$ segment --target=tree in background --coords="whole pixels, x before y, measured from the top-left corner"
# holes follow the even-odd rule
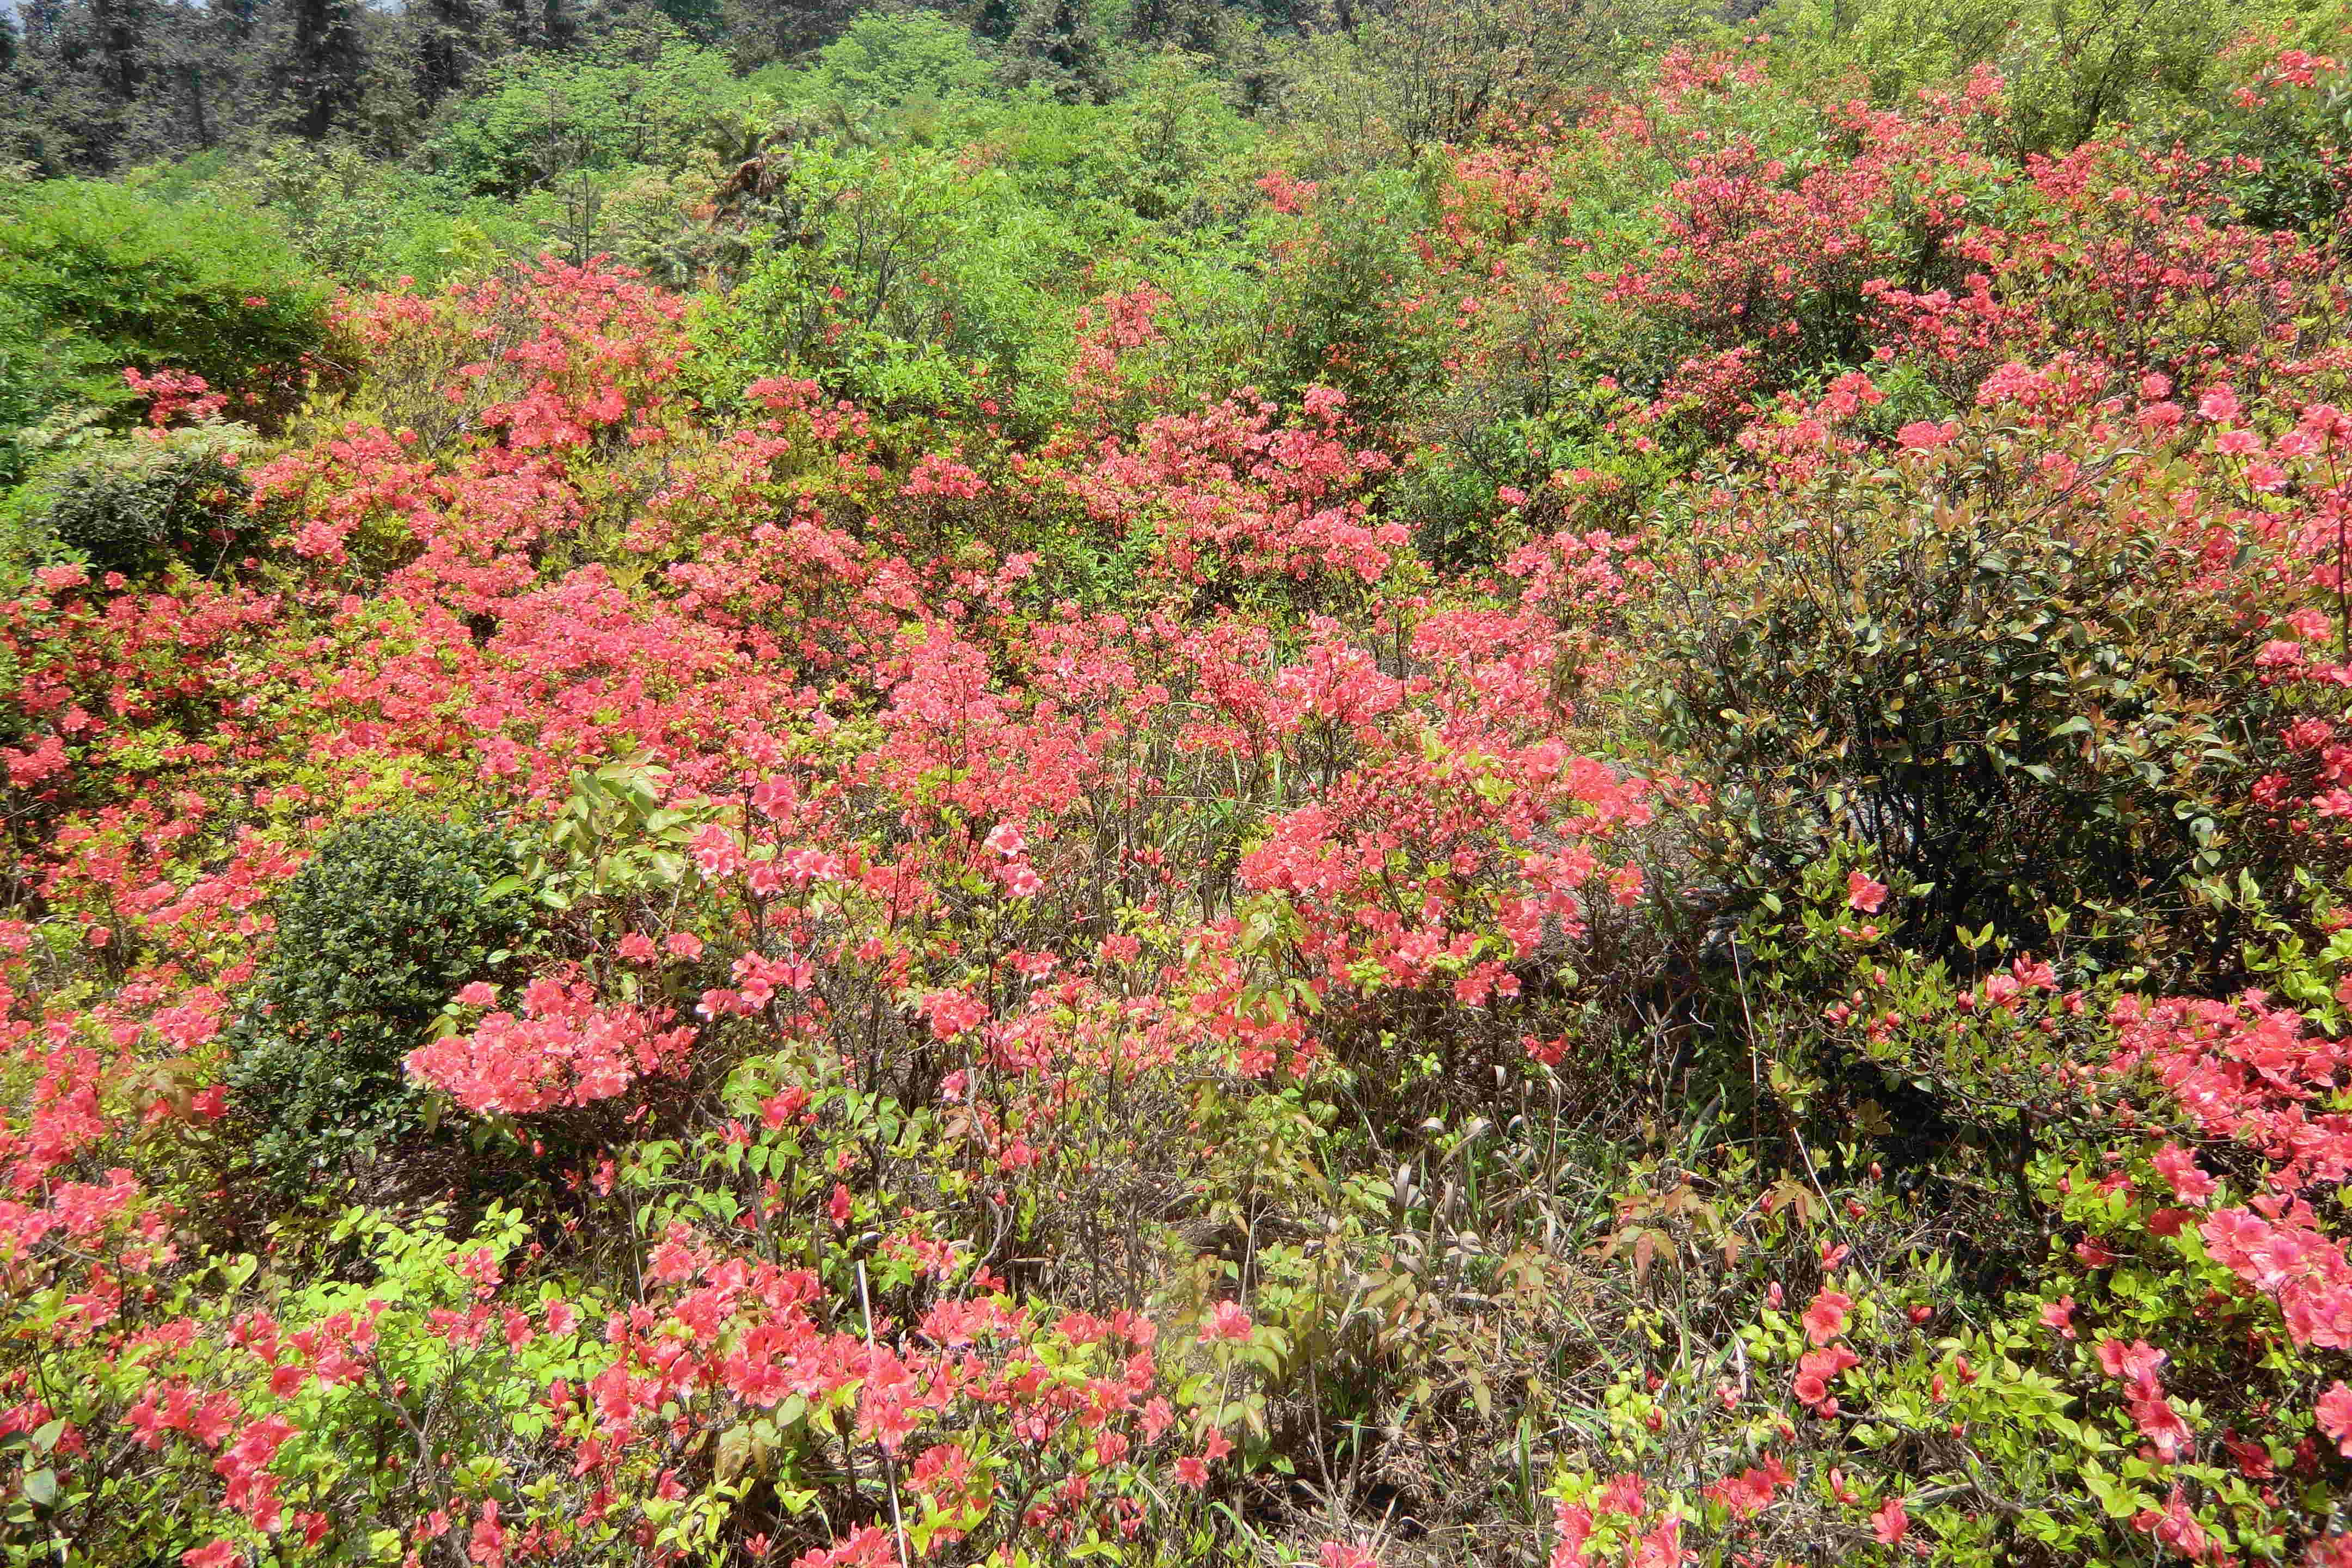
[[[717,31],[723,37],[739,67],[748,69],[804,57],[836,35],[863,8],[853,0],[716,0]]]
[[[425,0],[417,12],[418,34],[416,88],[420,102],[428,110],[469,83],[480,63],[482,17],[471,0]]]
[[[1104,89],[1101,34],[1082,0],[1029,0],[1021,10],[1006,43],[1005,78],[1015,86],[1040,86],[1066,102],[1099,99]]]
[[[290,26],[288,45],[276,68],[286,127],[309,139],[317,140],[349,125],[358,108],[362,55],[350,0],[293,0],[289,9]]]

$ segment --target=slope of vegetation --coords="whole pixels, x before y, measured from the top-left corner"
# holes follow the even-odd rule
[[[740,1],[635,10],[110,4],[29,5],[0,38],[0,1553],[23,1564],[2352,1564],[2352,14],[2335,5],[1009,5],[856,15]]]

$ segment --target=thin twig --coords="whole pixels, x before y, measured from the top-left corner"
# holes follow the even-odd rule
[[[882,1447],[894,1531],[897,1539],[899,1563],[904,1565],[911,1561],[901,1510],[896,1474],[895,1456],[889,1445],[885,1443]],[[866,1342],[871,1357],[876,1348],[866,1263],[861,1258],[856,1266]]]

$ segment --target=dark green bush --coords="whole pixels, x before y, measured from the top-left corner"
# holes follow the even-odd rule
[[[180,560],[197,572],[208,571],[239,541],[248,522],[241,506],[251,492],[239,461],[241,444],[232,426],[210,426],[157,435],[143,432],[85,448],[74,460],[46,471],[32,485],[35,514],[58,542],[83,554],[95,569],[141,576]]]
[[[2228,949],[2209,890],[2247,870],[2264,881],[2295,853],[2266,843],[2245,802],[2279,722],[2277,693],[2260,679],[2261,603],[2252,587],[2209,572],[2159,531],[2183,470],[2058,437],[1990,430],[1874,471],[1836,470],[1795,485],[1741,482],[1712,491],[1693,532],[1696,571],[1680,572],[1636,640],[1659,658],[1645,721],[1709,788],[1701,853],[1748,901],[1791,898],[1806,866],[1853,845],[1876,871],[1934,888],[1910,906],[1930,952],[1953,953],[1962,931],[1988,926],[2030,947],[2047,943],[2055,914],[2116,962],[2158,962],[2198,942]]]
[[[256,983],[251,1007],[236,1029],[228,1079],[257,1163],[284,1182],[338,1173],[418,1124],[422,1098],[405,1079],[403,1061],[454,993],[469,981],[494,975],[529,929],[527,895],[493,887],[519,868],[513,847],[488,830],[403,816],[361,818],[329,834],[278,904],[275,956]]]

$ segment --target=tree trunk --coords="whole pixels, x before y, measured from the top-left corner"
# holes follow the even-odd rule
[[[292,0],[292,57],[286,84],[295,107],[290,124],[299,135],[319,141],[350,120],[357,103],[360,72],[359,42],[350,0]]]
[[[199,149],[209,151],[214,142],[205,108],[202,67],[191,62],[185,68],[194,132]]]
[[[139,63],[140,28],[131,3],[121,0],[92,0],[92,13],[104,65],[103,78],[119,108],[127,108],[136,97],[141,74]]]

